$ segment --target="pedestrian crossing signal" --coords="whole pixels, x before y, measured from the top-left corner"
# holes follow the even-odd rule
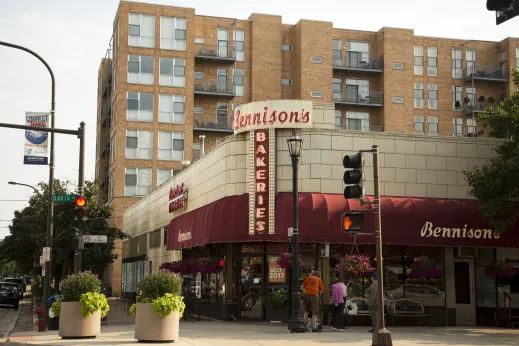
[[[354,233],[363,232],[364,224],[364,215],[359,213],[343,213],[341,218],[342,222],[342,230],[343,232]]]

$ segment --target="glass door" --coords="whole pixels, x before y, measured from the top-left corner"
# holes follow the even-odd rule
[[[262,319],[262,311],[264,291],[264,270],[263,255],[256,256],[252,255],[250,256],[241,256],[241,273],[240,277],[241,295],[241,317],[244,319]]]

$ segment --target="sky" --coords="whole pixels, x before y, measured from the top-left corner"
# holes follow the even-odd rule
[[[85,179],[93,179],[95,172],[95,138],[97,103],[97,77],[100,60],[105,56],[111,37],[113,21],[119,1],[115,0],[0,0],[0,40],[27,47],[42,56],[52,68],[56,79],[56,127],[76,130],[82,120],[86,122],[86,136]],[[244,19],[254,12],[281,15],[284,23],[295,24],[301,19],[330,21],[338,28],[376,31],[385,26],[414,29],[415,35],[499,41],[507,37],[519,37],[519,17],[498,26],[495,25],[495,13],[486,11],[486,0],[372,0],[368,2],[348,0],[324,0],[317,2],[306,0],[264,0],[258,1],[216,0],[147,0],[146,2],[166,5],[195,8],[197,14]],[[0,46],[0,123],[24,124],[25,111],[44,112],[50,111],[51,83],[47,70],[39,61],[27,53],[10,48]],[[49,166],[23,165],[24,139],[24,130],[0,128],[0,240],[9,234],[8,226],[15,210],[23,210],[33,191],[28,187],[7,185],[9,180],[36,186],[41,181],[48,182]],[[75,136],[56,134],[56,160],[55,177],[71,181],[71,189],[77,183],[79,142]]]

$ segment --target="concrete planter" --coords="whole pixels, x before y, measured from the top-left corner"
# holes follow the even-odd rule
[[[101,323],[101,311],[99,310],[88,317],[84,317],[81,312],[81,306],[79,302],[61,302],[61,306],[59,320],[59,336],[65,339],[72,339],[95,338],[100,335]]]
[[[175,311],[166,317],[165,318],[158,315],[154,312],[151,303],[137,303],[136,309],[135,334],[134,338],[141,342],[173,342],[179,340],[179,312]]]

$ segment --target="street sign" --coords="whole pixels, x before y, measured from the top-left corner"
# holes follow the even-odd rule
[[[42,266],[46,263],[45,262],[43,258],[43,256],[40,256],[40,261],[39,262],[40,266]]]
[[[107,243],[107,236],[105,235],[84,235],[83,238],[84,243]]]
[[[75,194],[54,194],[56,195],[52,195],[52,201],[55,203],[71,203],[75,202],[77,195]]]
[[[45,276],[46,268],[44,264],[42,267],[42,277],[44,277]]]
[[[49,247],[44,247],[43,250],[43,255],[42,257],[44,262],[49,262],[51,257],[51,248]]]
[[[292,237],[293,235],[293,227],[289,227],[288,230],[288,237]]]

